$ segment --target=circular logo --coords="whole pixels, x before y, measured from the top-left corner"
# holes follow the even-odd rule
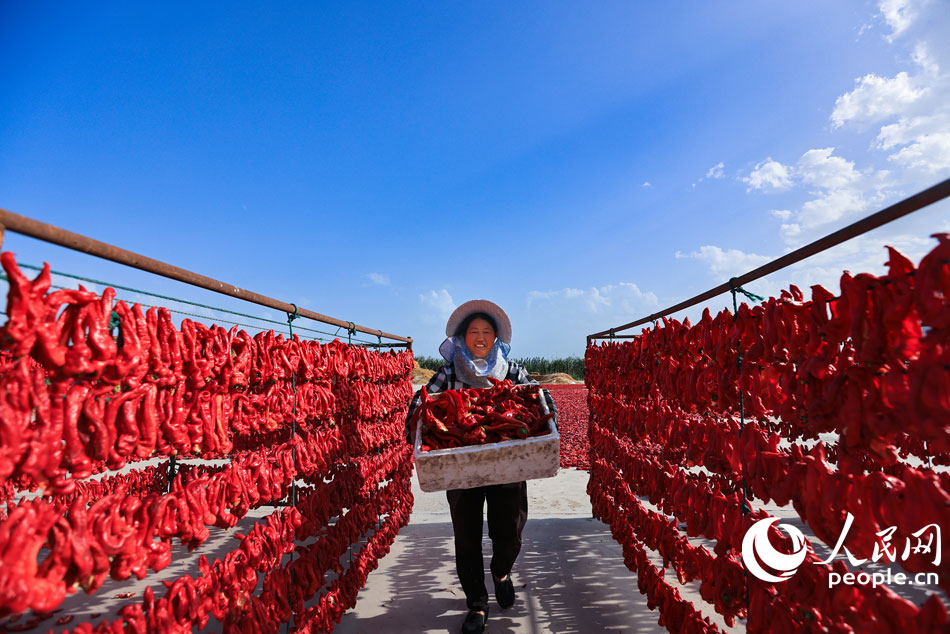
[[[779,524],[776,528],[783,529],[788,534],[792,541],[794,551],[791,555],[779,552],[773,547],[768,538],[768,528],[780,518],[771,517],[763,519],[755,523],[745,534],[742,545],[742,555],[743,561],[748,571],[761,580],[774,583],[784,582],[792,576],[803,562],[807,554],[804,536],[797,527],[787,524]],[[779,576],[772,575],[761,567],[759,561],[774,570],[779,572]]]

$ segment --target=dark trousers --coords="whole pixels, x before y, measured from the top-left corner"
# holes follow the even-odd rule
[[[492,542],[492,556],[489,569],[496,578],[509,574],[520,551],[522,542],[521,537],[527,518],[527,491],[526,482],[446,491],[452,518],[455,541],[457,572],[470,610],[488,611],[488,595],[485,583],[482,549],[483,523],[483,508],[487,499],[489,535]]]

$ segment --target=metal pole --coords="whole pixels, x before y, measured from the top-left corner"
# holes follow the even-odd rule
[[[295,311],[293,305],[231,285],[106,243],[101,242],[0,208],[0,223],[8,230],[42,240],[165,277],[288,313]],[[299,309],[299,316],[339,327],[352,327],[357,331],[411,344],[412,339],[357,325],[304,309]]]
[[[735,278],[733,283],[737,286],[744,285],[839,244],[847,240],[867,232],[950,196],[950,178],[921,192],[787,254]],[[659,312],[626,324],[590,335],[588,339],[600,339],[612,332],[621,331],[652,321],[695,305],[729,291],[730,287],[727,282],[687,300]]]

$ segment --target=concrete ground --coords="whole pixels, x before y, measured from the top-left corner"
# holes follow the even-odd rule
[[[528,481],[529,517],[523,536],[523,548],[512,575],[516,590],[516,604],[506,612],[492,604],[487,629],[491,634],[518,633],[663,632],[667,631],[657,625],[658,612],[650,611],[638,589],[636,576],[624,566],[620,545],[612,539],[608,526],[593,518],[586,490],[588,472],[566,469],[553,478]],[[333,632],[343,634],[458,632],[467,611],[463,593],[456,577],[451,521],[444,493],[423,493],[413,476],[414,509],[409,524],[398,535],[390,553],[380,561],[380,567],[371,573],[354,609],[347,613]],[[487,529],[483,550],[487,563],[491,550]],[[490,596],[493,587],[485,572]]]

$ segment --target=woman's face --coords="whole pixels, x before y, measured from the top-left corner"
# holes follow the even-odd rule
[[[480,318],[475,318],[469,325],[465,333],[465,343],[467,348],[476,358],[485,358],[493,346],[496,337],[494,329],[487,320]]]

